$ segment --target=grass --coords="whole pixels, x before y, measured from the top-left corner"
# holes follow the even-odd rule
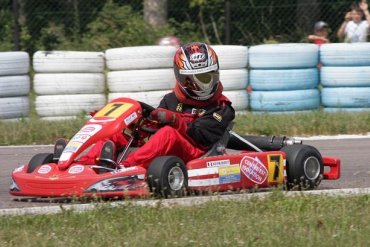
[[[266,198],[251,197],[252,199],[240,201],[214,201],[190,207],[178,207],[166,208],[162,206],[148,207],[128,205],[116,207],[102,206],[90,212],[80,213],[69,211],[56,215],[22,216],[0,217],[0,246],[81,246],[229,246],[350,246],[370,246],[370,240],[368,234],[370,230],[370,196],[332,197],[307,196],[291,197],[286,197],[280,191],[276,191]]]
[[[370,112],[356,113],[348,113],[344,112],[334,113],[328,113],[318,110],[310,112],[290,114],[269,114],[265,113],[259,114],[253,114],[249,112],[237,115],[235,122],[234,130],[241,134],[270,135],[303,136],[318,135],[353,134],[365,134],[370,132]],[[42,121],[34,117],[13,122],[0,121],[0,145],[38,144],[53,144],[57,138],[71,138],[82,126],[87,119],[81,117],[72,120],[56,121]]]

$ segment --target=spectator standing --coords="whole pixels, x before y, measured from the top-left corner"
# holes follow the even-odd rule
[[[330,43],[330,40],[328,39],[329,31],[329,26],[326,22],[322,21],[319,21],[315,23],[314,28],[314,34],[309,35],[307,38],[310,42],[315,44],[320,45],[326,43]]]
[[[368,3],[364,0],[357,5],[353,6],[351,11],[346,13],[344,21],[338,30],[337,35],[340,40],[344,40],[344,42],[352,43],[357,42],[366,42],[368,34],[370,23],[370,16],[368,8]],[[366,20],[362,20],[365,15]]]

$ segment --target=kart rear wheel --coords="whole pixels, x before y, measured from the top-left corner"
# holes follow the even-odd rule
[[[153,160],[150,165],[148,171],[148,185],[150,189],[155,195],[165,197],[163,198],[176,197],[181,197],[186,195],[186,190],[188,181],[188,177],[184,162],[179,158],[175,156],[161,156]]]
[[[297,189],[301,190],[314,189],[319,185],[323,177],[323,170],[324,172],[322,157],[318,150],[312,146],[304,145],[293,145],[289,146],[285,146],[280,150],[286,153],[287,184],[286,185],[288,190]]]
[[[39,153],[35,155],[31,158],[31,159],[28,165],[27,172],[27,173],[31,173],[39,166],[40,166],[44,164],[51,163],[53,162],[53,154],[51,153]]]

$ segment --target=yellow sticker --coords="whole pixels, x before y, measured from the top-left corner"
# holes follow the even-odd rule
[[[94,115],[94,118],[99,117],[108,117],[117,118],[133,106],[133,104],[129,103],[117,102],[113,102],[106,105],[106,106]]]
[[[223,167],[219,167],[219,176],[225,176],[229,175],[240,174],[240,166],[238,165],[234,165],[236,166],[229,166]]]
[[[280,153],[280,155],[267,155],[268,165],[269,170],[268,179],[269,182],[277,182],[282,183],[284,178],[284,172],[283,157]]]

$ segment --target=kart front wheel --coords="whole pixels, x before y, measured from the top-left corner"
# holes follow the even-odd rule
[[[286,153],[287,184],[286,185],[288,190],[295,189],[304,190],[309,189],[313,189],[317,187],[320,183],[323,177],[323,170],[324,172],[322,157],[318,150],[312,146],[304,145],[293,145],[289,146],[285,146],[280,150]]]
[[[51,163],[53,162],[53,154],[51,153],[39,153],[35,155],[31,158],[31,159],[28,165],[27,172],[27,173],[31,173],[39,166],[40,166],[44,164]]]
[[[167,198],[172,197],[181,197],[185,195],[188,181],[188,177],[184,162],[179,158],[175,156],[162,156],[154,159],[151,163],[148,170],[148,184],[150,191],[154,193],[155,195],[160,196]]]

